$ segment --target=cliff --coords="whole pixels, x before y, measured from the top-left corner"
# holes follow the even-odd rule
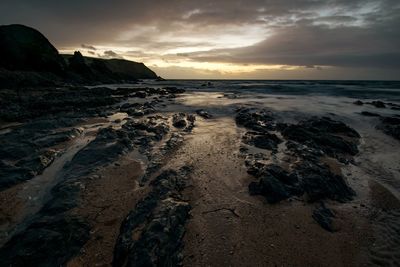
[[[91,84],[94,83],[107,83],[130,82],[140,79],[156,79],[157,75],[142,63],[119,59],[104,59],[83,57],[79,51],[72,55],[60,55],[58,51],[43,34],[32,28],[22,25],[5,25],[0,27],[0,87],[27,86],[47,85],[65,83]]]

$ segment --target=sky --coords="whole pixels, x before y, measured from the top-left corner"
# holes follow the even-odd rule
[[[106,0],[71,0],[67,1],[41,0],[0,0],[0,24],[23,24],[38,29],[56,46],[61,53],[72,53],[77,50],[88,56],[107,58],[121,58],[142,62],[164,78],[199,79],[400,79],[400,0],[245,0],[204,0],[200,1],[184,0],[154,0],[150,1]]]

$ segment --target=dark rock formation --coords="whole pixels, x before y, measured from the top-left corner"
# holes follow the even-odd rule
[[[322,203],[320,207],[315,209],[313,212],[312,216],[315,221],[324,229],[330,232],[334,232],[338,230],[333,226],[333,218],[335,218],[335,214],[328,208]]]
[[[353,104],[358,105],[363,105],[364,103],[360,100],[356,100],[358,101],[353,102]]]
[[[400,104],[397,104],[389,102],[390,103],[384,103],[389,106],[390,106],[392,110],[400,110]]]
[[[136,146],[142,146],[149,150],[152,141],[161,139],[160,135],[168,131],[168,126],[159,122],[156,118],[150,118],[141,122],[129,121],[119,129],[107,128],[101,129],[94,140],[88,144],[75,155],[72,160],[65,165],[56,185],[51,190],[51,194],[37,214],[26,222],[26,227],[8,241],[0,250],[0,261],[8,266],[62,266],[75,255],[77,254],[89,238],[90,225],[82,219],[72,215],[71,209],[77,206],[81,189],[86,187],[87,177],[99,167],[104,166],[116,160],[122,155],[130,151]],[[171,174],[166,174],[153,182],[154,194],[158,196],[157,201],[157,208],[153,213],[153,221],[149,223],[149,227],[146,231],[148,238],[143,244],[151,243],[147,247],[156,246],[150,241],[159,238],[158,244],[164,246],[164,254],[156,254],[165,257],[174,257],[173,253],[178,250],[177,244],[183,235],[183,222],[187,217],[189,208],[188,204],[175,199],[175,192],[179,192],[184,184],[183,179],[187,170],[183,169],[179,172],[180,178]],[[167,219],[161,222],[165,227],[160,230],[158,221],[160,217]],[[20,151],[25,154],[30,151]],[[139,259],[145,259],[142,255]]]
[[[182,113],[177,113],[179,114],[174,114],[173,117],[173,126],[177,127],[178,128],[182,128],[186,127],[187,124],[186,119],[186,114]]]
[[[247,132],[243,137],[243,142],[249,145],[254,146],[258,148],[271,150],[276,153],[278,145],[283,142],[276,134],[271,132],[280,129],[280,124],[277,123],[273,113],[267,110],[260,110],[248,108],[241,108],[237,110],[236,121],[237,125],[243,126],[251,131]]]
[[[247,132],[244,137],[243,140],[246,144],[255,146],[255,147],[263,149],[274,150],[274,152],[277,148],[278,144],[282,143],[282,141],[276,134],[272,134],[267,132],[264,132],[260,134],[256,132]]]
[[[46,119],[34,121],[26,124],[8,133],[4,134],[0,140],[0,191],[17,184],[30,179],[37,175],[42,173],[44,169],[50,165],[57,155],[57,151],[51,148],[55,146],[71,140],[82,134],[79,129],[75,129],[60,131],[55,129],[59,128],[71,126],[79,121],[78,119],[61,119],[53,120]]]
[[[190,207],[188,203],[179,199],[180,193],[185,188],[185,181],[186,177],[190,171],[190,168],[184,167],[178,171],[168,170],[163,172],[151,182],[152,190],[144,199],[139,202],[126,218],[121,227],[120,232],[115,248],[114,253],[113,266],[179,266],[182,260],[181,255],[181,251],[183,246],[182,239],[185,231],[184,226],[189,214]]]
[[[104,107],[110,106],[119,102],[138,92],[145,92],[148,96],[158,95],[163,96],[174,95],[174,93],[161,89],[137,88],[119,88],[116,90],[104,87],[98,87],[90,88],[76,86],[78,87],[62,87],[36,88],[32,90],[27,89],[22,92],[19,90],[0,90],[0,119],[7,121],[20,121],[48,115],[55,115],[59,116],[74,112],[74,116],[86,117],[93,115],[102,115],[104,112]],[[137,116],[146,115],[155,112],[155,107],[161,100],[156,99],[143,103],[125,104],[121,107],[121,111]]]
[[[104,59],[87,57],[83,57],[79,51],[75,51],[74,55],[63,55],[64,59],[69,62],[68,67],[68,78],[76,82],[86,83],[95,82],[111,83],[120,82],[133,82],[139,79],[156,79],[157,75],[143,64],[131,61],[120,59]]]
[[[282,135],[287,139],[301,143],[316,149],[320,149],[330,156],[338,158],[338,159],[344,154],[354,155],[358,153],[358,147],[357,149],[359,135],[356,131],[345,124],[341,122],[333,120],[327,117],[319,118],[315,117],[308,120],[302,121],[295,125],[289,125],[282,131]]]
[[[182,129],[183,127],[185,131],[190,131],[193,129],[195,120],[195,115],[182,113],[178,113],[173,115],[172,122],[174,127]]]
[[[366,103],[367,104],[369,104],[375,106],[377,108],[386,108],[386,106],[384,102],[380,101],[374,101]]]
[[[196,113],[201,117],[205,119],[211,119],[213,116],[206,111],[202,109],[198,109],[200,110],[196,110]]]
[[[83,149],[77,153],[71,162],[64,167],[64,176],[60,177],[60,181],[51,191],[51,196],[39,213],[29,221],[27,227],[12,238],[0,249],[0,261],[8,266],[62,266],[73,256],[77,254],[89,238],[90,227],[84,220],[75,217],[68,212],[77,205],[78,197],[81,187],[85,182],[85,176],[92,172],[96,167],[102,166],[111,162],[123,153],[132,148],[132,143],[126,138],[126,134],[121,130],[105,129],[100,131],[96,139]]]
[[[257,174],[260,178],[258,182],[254,182],[250,183],[249,187],[249,191],[251,195],[264,195],[269,203],[276,203],[280,201],[288,198],[294,193],[293,186],[297,184],[298,182],[297,178],[290,175],[280,167],[276,165],[269,165],[267,166],[263,166],[258,170]]]
[[[335,200],[340,202],[344,202],[352,199],[355,193],[347,184],[342,176],[333,173],[327,165],[313,162],[309,162],[305,161],[298,166],[295,170],[296,175],[301,182],[302,191],[303,189],[307,196],[307,197],[310,202],[328,198],[328,199]]]
[[[70,216],[57,216],[53,217],[43,217],[37,220],[29,226],[26,230],[21,233],[16,235],[0,249],[0,258],[2,266],[13,266],[17,267],[36,266],[50,267],[55,266],[63,266],[69,259],[78,254],[82,246],[86,243],[89,238],[89,233],[90,227],[86,222],[78,218]]]
[[[5,26],[0,26],[0,88],[13,87],[19,87],[24,85],[31,86],[58,85],[66,82],[78,84],[97,83],[133,82],[139,79],[156,79],[157,75],[143,64],[131,61],[120,59],[104,59],[84,57],[78,51],[71,55],[67,55],[61,56],[53,45],[39,32],[32,28],[21,25],[9,25]]]
[[[69,64],[68,66],[69,70],[86,79],[92,79],[94,74],[92,70],[86,63],[84,58],[80,52],[79,51],[75,51],[73,56],[68,59]]]
[[[4,68],[8,70],[34,71],[45,72],[62,73],[65,68],[65,63],[63,59],[59,54],[57,50],[41,33],[34,29],[23,25],[8,25],[4,26],[0,26],[0,68]]]
[[[49,115],[56,115],[75,112],[77,116],[82,116],[95,115],[104,111],[98,108],[111,105],[117,103],[120,99],[113,97],[114,91],[108,88],[100,87],[89,89],[85,87],[61,87],[59,88],[43,88],[36,90],[27,90],[21,93],[11,90],[0,90],[0,118],[7,121],[19,121]]]
[[[135,144],[139,144],[144,150],[148,144],[153,141],[160,141],[169,131],[169,127],[165,121],[161,118],[160,120],[158,117],[148,117],[142,120],[132,120],[123,125],[123,129],[128,131],[131,138],[135,138]]]
[[[364,103],[366,104],[371,105],[377,108],[385,108],[389,106],[392,110],[400,110],[400,105],[395,103],[389,102],[385,102],[378,100],[370,102],[368,102]],[[361,101],[360,100],[353,102],[353,103],[357,105],[361,105],[365,104]]]
[[[276,122],[274,116],[272,112],[267,110],[260,110],[248,108],[242,108],[237,111],[236,120],[237,125],[239,125],[251,130],[256,131],[263,132],[273,130],[275,130],[276,126]]]
[[[141,117],[155,112],[155,108],[151,102],[146,102],[143,104],[136,103],[132,104],[127,103],[121,106],[120,109],[121,112],[125,112],[129,115],[136,117]]]
[[[254,182],[250,183],[249,188],[250,194],[255,195],[264,195],[269,203],[275,203],[293,196],[297,196],[306,195],[308,201],[312,202],[324,199],[329,199],[342,202],[350,200],[355,194],[353,190],[347,185],[342,176],[336,175],[331,172],[328,166],[321,164],[309,162],[304,162],[289,173],[285,171],[280,167],[276,165],[270,165],[266,166],[258,165],[257,167],[252,166],[253,173],[260,177],[258,182]]]
[[[377,128],[382,130],[385,133],[399,140],[400,140],[400,117],[396,117],[394,116],[392,117],[381,117],[381,122],[377,127]]]
[[[248,169],[248,173],[256,177],[258,181],[250,183],[249,192],[253,195],[263,195],[269,203],[275,203],[294,196],[305,196],[308,201],[312,202],[324,199],[329,199],[343,202],[351,199],[356,194],[347,184],[343,176],[333,172],[330,166],[322,162],[320,158],[329,156],[347,164],[352,156],[358,153],[358,140],[360,136],[356,131],[345,124],[326,117],[319,118],[315,117],[290,125],[278,123],[271,112],[254,109],[240,109],[236,117],[236,123],[252,130],[246,133],[243,139],[244,143],[260,148],[272,150],[272,154],[276,151],[278,144],[284,142],[278,136],[270,131],[279,131],[286,140],[285,145],[286,149],[282,152],[295,159],[287,171],[275,164],[266,164],[266,159],[263,153],[254,154],[248,154],[245,162]],[[242,153],[248,153],[244,149]]]
[[[361,115],[371,117],[379,117],[382,116],[376,113],[366,111],[362,111],[361,114]]]
[[[249,191],[251,195],[264,195],[269,203],[276,203],[282,200],[286,199],[290,197],[290,195],[287,191],[284,185],[272,175],[268,175],[261,177],[257,184],[256,182],[249,183]]]
[[[121,59],[107,59],[109,60],[88,58],[90,65],[97,61],[103,61],[106,66],[114,75],[115,79],[120,80],[127,80],[125,81],[140,79],[156,79],[157,75],[153,71],[148,68],[142,63],[135,62],[127,60]]]
[[[162,89],[168,92],[168,93],[175,94],[180,94],[185,92],[185,90],[181,88],[173,87],[163,87]]]

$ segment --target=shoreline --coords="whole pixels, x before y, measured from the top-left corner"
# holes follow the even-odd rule
[[[400,142],[387,133],[388,125],[378,127],[386,117],[398,118],[399,112],[383,101],[387,108],[379,108],[364,100],[363,106],[352,104],[359,98],[310,95],[279,95],[219,89],[216,84],[207,89],[187,81],[181,86],[173,87],[144,82],[131,88],[95,87],[91,89],[75,88],[60,88],[56,90],[39,90],[43,97],[37,102],[39,110],[44,103],[54,109],[45,114],[30,110],[18,110],[14,118],[28,113],[28,121],[1,128],[0,134],[8,144],[1,151],[4,176],[19,175],[4,184],[0,194],[1,230],[5,244],[0,250],[0,257],[4,262],[37,264],[52,263],[80,266],[93,265],[118,266],[116,255],[123,255],[121,245],[126,246],[126,261],[139,265],[139,260],[148,257],[155,263],[165,260],[152,253],[151,237],[166,245],[158,248],[170,261],[188,266],[262,266],[289,265],[339,266],[395,263],[399,260],[397,226],[400,221],[400,162],[395,158]],[[314,201],[310,201],[311,192],[302,193],[303,178],[299,175],[300,185],[284,184],[287,190],[298,190],[273,204],[269,203],[270,194],[277,194],[276,185],[264,195],[252,195],[248,185],[267,175],[264,169],[272,164],[281,166],[292,176],[312,169],[302,169],[302,161],[326,167],[329,175],[341,176],[355,195],[348,196],[341,191],[325,192]],[[333,232],[325,230],[313,216],[323,205],[335,214],[331,220]],[[29,194],[20,194],[35,181],[39,187],[49,187],[49,193],[38,199]],[[303,121],[314,123],[319,135],[297,140],[297,132],[311,126]],[[343,127],[344,132],[332,133],[324,130],[318,123]],[[38,180],[55,164],[61,164],[53,178]],[[145,218],[134,228],[130,218],[141,218],[137,213],[142,204]],[[129,223],[132,239],[120,241],[126,234],[122,230]],[[33,201],[38,208],[34,215],[24,211]],[[47,247],[34,246],[45,241],[56,250],[43,254]],[[377,113],[383,118],[364,116],[361,111]],[[72,149],[74,153],[65,162],[59,160]],[[57,237],[39,235],[47,231],[57,232]],[[70,241],[57,249],[57,244],[69,236]],[[167,229],[172,225],[183,231],[178,233]],[[153,227],[159,220],[163,222],[161,230]],[[324,138],[340,142],[331,146]],[[287,131],[297,126],[294,137]],[[175,221],[164,222],[164,218],[179,218]],[[327,122],[320,119],[325,116],[331,117]],[[261,174],[254,175],[254,165]],[[354,143],[357,151],[348,150]],[[241,115],[249,116],[239,123]],[[28,255],[23,254],[26,250],[35,252]],[[10,210],[9,203],[18,203]],[[177,247],[169,250],[171,242]],[[78,140],[86,140],[77,147]],[[343,142],[345,150],[338,150]],[[31,142],[19,142],[30,138]],[[164,173],[176,173],[171,177]],[[296,149],[304,144],[306,148]],[[156,206],[150,209],[150,202]],[[61,228],[70,227],[67,232]]]

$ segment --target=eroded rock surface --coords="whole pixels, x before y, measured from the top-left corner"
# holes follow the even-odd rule
[[[251,130],[244,135],[243,142],[248,145],[263,149],[266,153],[250,154],[246,148],[241,151],[246,155],[246,165],[249,173],[259,180],[250,183],[248,188],[251,195],[263,195],[269,203],[276,203],[294,197],[301,197],[310,202],[325,200],[329,199],[340,202],[345,202],[351,200],[355,194],[354,190],[349,186],[340,172],[340,163],[347,164],[352,161],[352,157],[358,153],[358,144],[360,136],[356,131],[340,121],[336,121],[326,117],[313,117],[295,124],[287,124],[276,121],[276,116],[271,112],[263,110],[241,109],[238,113],[236,119],[237,124]],[[329,216],[325,216],[325,210],[315,212],[314,216],[324,229],[331,230],[328,221]],[[271,157],[279,153],[283,154],[285,161],[279,160],[271,164]],[[283,147],[279,150],[277,146],[283,142]],[[283,138],[277,137],[278,132]],[[268,150],[271,156],[267,156]]]
[[[385,133],[399,140],[400,140],[400,117],[392,116],[394,117],[383,117],[381,118],[381,122],[377,127],[377,128],[382,130]]]
[[[326,154],[341,160],[345,160],[342,155],[355,155],[359,152],[357,146],[360,135],[353,129],[341,122],[333,120],[327,117],[320,118],[313,118],[308,120],[302,121],[297,124],[289,125],[282,130],[282,135],[288,140],[292,140],[318,150],[322,150]]]
[[[172,123],[174,127],[178,128],[183,129],[186,131],[190,131],[193,129],[195,120],[196,120],[195,115],[191,114],[179,113],[175,114],[174,114],[172,118]]]
[[[143,200],[138,203],[122,224],[119,237],[114,252],[113,266],[179,266],[182,260],[180,252],[182,248],[182,239],[184,232],[184,226],[189,214],[190,207],[188,203],[182,200],[180,193],[185,188],[187,176],[191,169],[187,167],[183,167],[179,171],[167,170],[162,173],[154,179],[151,183],[152,188],[150,192]]]
[[[59,130],[62,127],[70,127],[80,121],[79,119],[69,118],[56,120],[46,119],[34,121],[21,126],[14,130],[1,136],[0,145],[0,191],[17,184],[30,179],[37,175],[42,173],[44,169],[50,165],[60,151],[57,146],[72,140],[81,134],[82,130],[78,128]]]
[[[173,118],[157,115],[147,115],[154,112],[158,101],[150,100],[142,104],[133,103],[123,106],[122,110],[115,104],[127,98],[138,98],[131,95],[139,89],[121,90],[112,90],[107,88],[79,89],[68,96],[69,89],[44,95],[43,100],[46,105],[57,104],[53,109],[54,114],[30,113],[29,117],[40,117],[2,134],[2,146],[0,150],[1,164],[0,179],[1,189],[6,189],[26,180],[34,178],[50,165],[58,153],[63,154],[63,144],[66,148],[72,140],[86,134],[93,135],[61,169],[54,181],[50,182],[49,192],[44,194],[44,202],[38,204],[38,212],[31,217],[27,217],[11,228],[10,234],[0,252],[0,260],[8,266],[58,266],[63,265],[79,253],[84,244],[88,242],[92,225],[88,218],[78,216],[74,211],[80,204],[80,195],[99,169],[106,167],[136,149],[149,159],[151,165],[157,158],[156,154],[164,155],[181,144],[183,137],[179,134],[182,130],[172,133],[170,125]],[[171,246],[173,238],[178,237],[179,230],[183,235],[182,221],[186,220],[189,206],[176,197],[175,192],[158,200],[159,204],[153,214],[154,220],[149,226],[147,238],[152,240],[154,236],[165,234],[165,246]],[[107,113],[119,115],[118,111],[127,112],[127,117],[111,121],[107,118],[102,119],[96,118],[93,124],[88,126],[86,131],[73,126],[86,123],[92,114]],[[143,89],[150,95],[170,96],[182,91],[174,88],[165,89]],[[177,220],[164,222],[166,228],[171,227],[171,231],[157,232],[157,218],[170,218],[174,213]],[[184,130],[194,127],[195,116],[186,114],[184,119],[188,122]],[[145,113],[139,118],[128,111],[133,107],[139,107]],[[167,187],[153,184],[161,191]],[[172,252],[166,249],[165,258]],[[104,98],[97,104],[97,98]],[[100,106],[104,107],[101,111],[96,109]],[[149,241],[142,241],[150,247]]]
[[[322,205],[314,210],[312,216],[313,218],[321,227],[330,232],[334,232],[337,231],[333,223],[333,219],[336,217],[333,211],[328,208],[323,204]]]

